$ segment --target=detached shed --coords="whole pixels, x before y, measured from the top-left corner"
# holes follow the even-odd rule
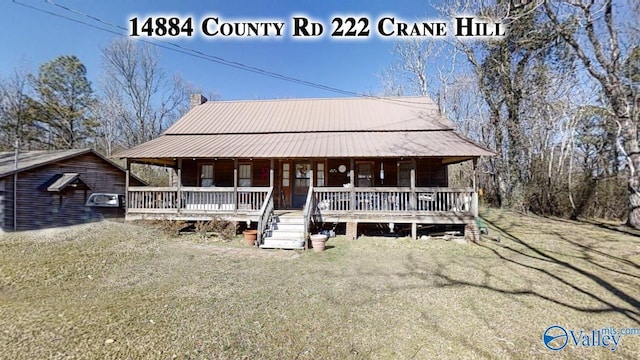
[[[91,149],[75,149],[58,151],[31,151],[19,153],[17,163],[14,152],[0,152],[0,231],[29,230],[70,225],[98,220],[107,217],[124,217],[124,199],[127,179],[125,170]],[[143,180],[130,176],[131,185],[144,185]]]

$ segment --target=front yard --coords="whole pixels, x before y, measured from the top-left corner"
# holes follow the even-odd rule
[[[131,224],[105,222],[68,228],[0,235],[0,357],[9,359],[60,358],[160,358],[164,359],[223,358],[341,359],[346,358],[418,359],[443,358],[639,358],[640,334],[622,336],[615,352],[606,347],[569,345],[555,353],[545,347],[541,335],[551,324],[586,333],[603,328],[640,328],[640,237],[621,228],[519,215],[507,211],[487,210],[483,213],[491,233],[475,246],[440,240],[416,241],[383,238],[331,239],[324,253],[259,250],[242,245],[242,241],[202,243],[195,237],[168,238],[158,230]]]

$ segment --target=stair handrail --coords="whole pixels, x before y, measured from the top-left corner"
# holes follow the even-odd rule
[[[313,186],[310,186],[308,192],[303,211],[305,235],[305,249],[307,249],[307,242],[308,244],[307,234],[309,231],[312,216],[314,215],[317,208],[316,199],[313,195],[313,190],[314,192]]]
[[[273,191],[273,187],[271,187],[267,194],[264,202],[260,210],[258,220],[258,230],[256,242],[256,245],[259,246],[263,243],[264,239],[264,235],[267,229],[268,222],[272,215],[274,208]]]

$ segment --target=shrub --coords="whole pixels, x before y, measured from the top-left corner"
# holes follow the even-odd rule
[[[210,233],[224,240],[231,240],[236,234],[236,224],[228,221],[216,218],[211,219],[213,220],[207,221],[197,221],[194,225],[195,232],[199,235],[201,240],[204,241],[206,240]]]

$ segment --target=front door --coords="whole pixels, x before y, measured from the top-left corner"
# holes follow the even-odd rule
[[[278,179],[279,191],[279,196],[277,204],[277,209],[287,209],[291,208],[291,173],[292,165],[291,161],[287,160],[281,160],[280,163],[281,172],[280,170]]]
[[[293,172],[292,177],[293,177],[292,202],[292,208],[303,208],[305,204],[310,184],[311,184],[311,163],[306,161],[301,161],[297,162],[294,162]]]

